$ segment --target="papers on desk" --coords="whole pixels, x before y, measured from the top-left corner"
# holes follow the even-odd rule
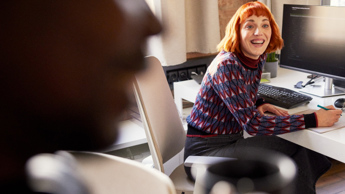
[[[263,77],[260,81],[260,83],[270,83],[270,80],[266,79],[263,79]]]
[[[344,115],[340,117],[339,121],[334,124],[333,126],[329,127],[324,127],[310,128],[308,129],[314,131],[318,133],[323,133],[338,129],[345,127],[345,115]],[[295,115],[302,114],[309,114],[314,112],[317,110],[305,110],[307,111],[303,111],[301,112],[295,113]]]
[[[261,83],[270,83],[270,79],[271,75],[270,72],[263,72],[261,76],[260,84]]]

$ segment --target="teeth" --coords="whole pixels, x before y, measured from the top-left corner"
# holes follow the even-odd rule
[[[251,43],[257,44],[261,44],[265,41],[261,40],[254,40],[250,42],[253,42]]]

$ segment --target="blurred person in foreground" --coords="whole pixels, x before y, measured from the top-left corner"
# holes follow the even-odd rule
[[[262,3],[256,1],[244,4],[239,8],[227,25],[225,36],[218,46],[219,53],[208,68],[202,82],[201,87],[190,115],[187,117],[188,129],[185,150],[185,158],[191,155],[203,155],[229,157],[243,156],[250,155],[246,148],[253,147],[276,151],[291,157],[297,165],[296,192],[302,194],[315,193],[315,184],[318,178],[330,168],[330,163],[326,157],[322,155],[280,138],[275,135],[302,130],[313,127],[320,127],[331,126],[338,121],[341,115],[341,110],[336,110],[331,104],[328,111],[321,109],[311,114],[290,115],[284,110],[267,103],[258,97],[257,93],[260,82],[263,66],[267,57],[266,54],[280,49],[284,46],[278,27],[270,10]],[[243,130],[254,137],[243,138]],[[275,116],[264,115],[267,112],[273,113]],[[189,167],[186,171],[192,179]]]
[[[0,187],[1,193],[33,193],[26,183],[25,164],[30,157],[40,153],[53,153],[59,150],[97,150],[113,144],[117,136],[116,126],[122,113],[128,104],[128,92],[133,75],[144,68],[144,49],[147,37],[161,32],[161,26],[152,13],[144,0],[6,0],[0,2],[0,76],[1,130]]]

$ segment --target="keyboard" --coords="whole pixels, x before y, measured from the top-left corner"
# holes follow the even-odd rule
[[[260,84],[258,90],[258,96],[262,98],[268,103],[287,109],[289,109],[303,105],[307,103],[312,100],[312,97],[308,96],[292,90],[285,88],[264,84]]]

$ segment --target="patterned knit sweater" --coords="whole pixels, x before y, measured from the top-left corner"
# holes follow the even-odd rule
[[[257,68],[250,68],[242,64],[234,53],[222,51],[216,57],[208,68],[201,84],[201,88],[198,94],[193,108],[191,113],[187,118],[187,123],[194,128],[199,130],[204,134],[234,134],[245,130],[251,135],[274,135],[286,133],[304,129],[308,127],[312,127],[316,126],[316,119],[314,114],[306,115],[272,116],[260,115],[257,108],[261,103],[257,96],[257,92],[261,77],[262,69],[267,55],[261,55],[259,59],[259,63]]]

